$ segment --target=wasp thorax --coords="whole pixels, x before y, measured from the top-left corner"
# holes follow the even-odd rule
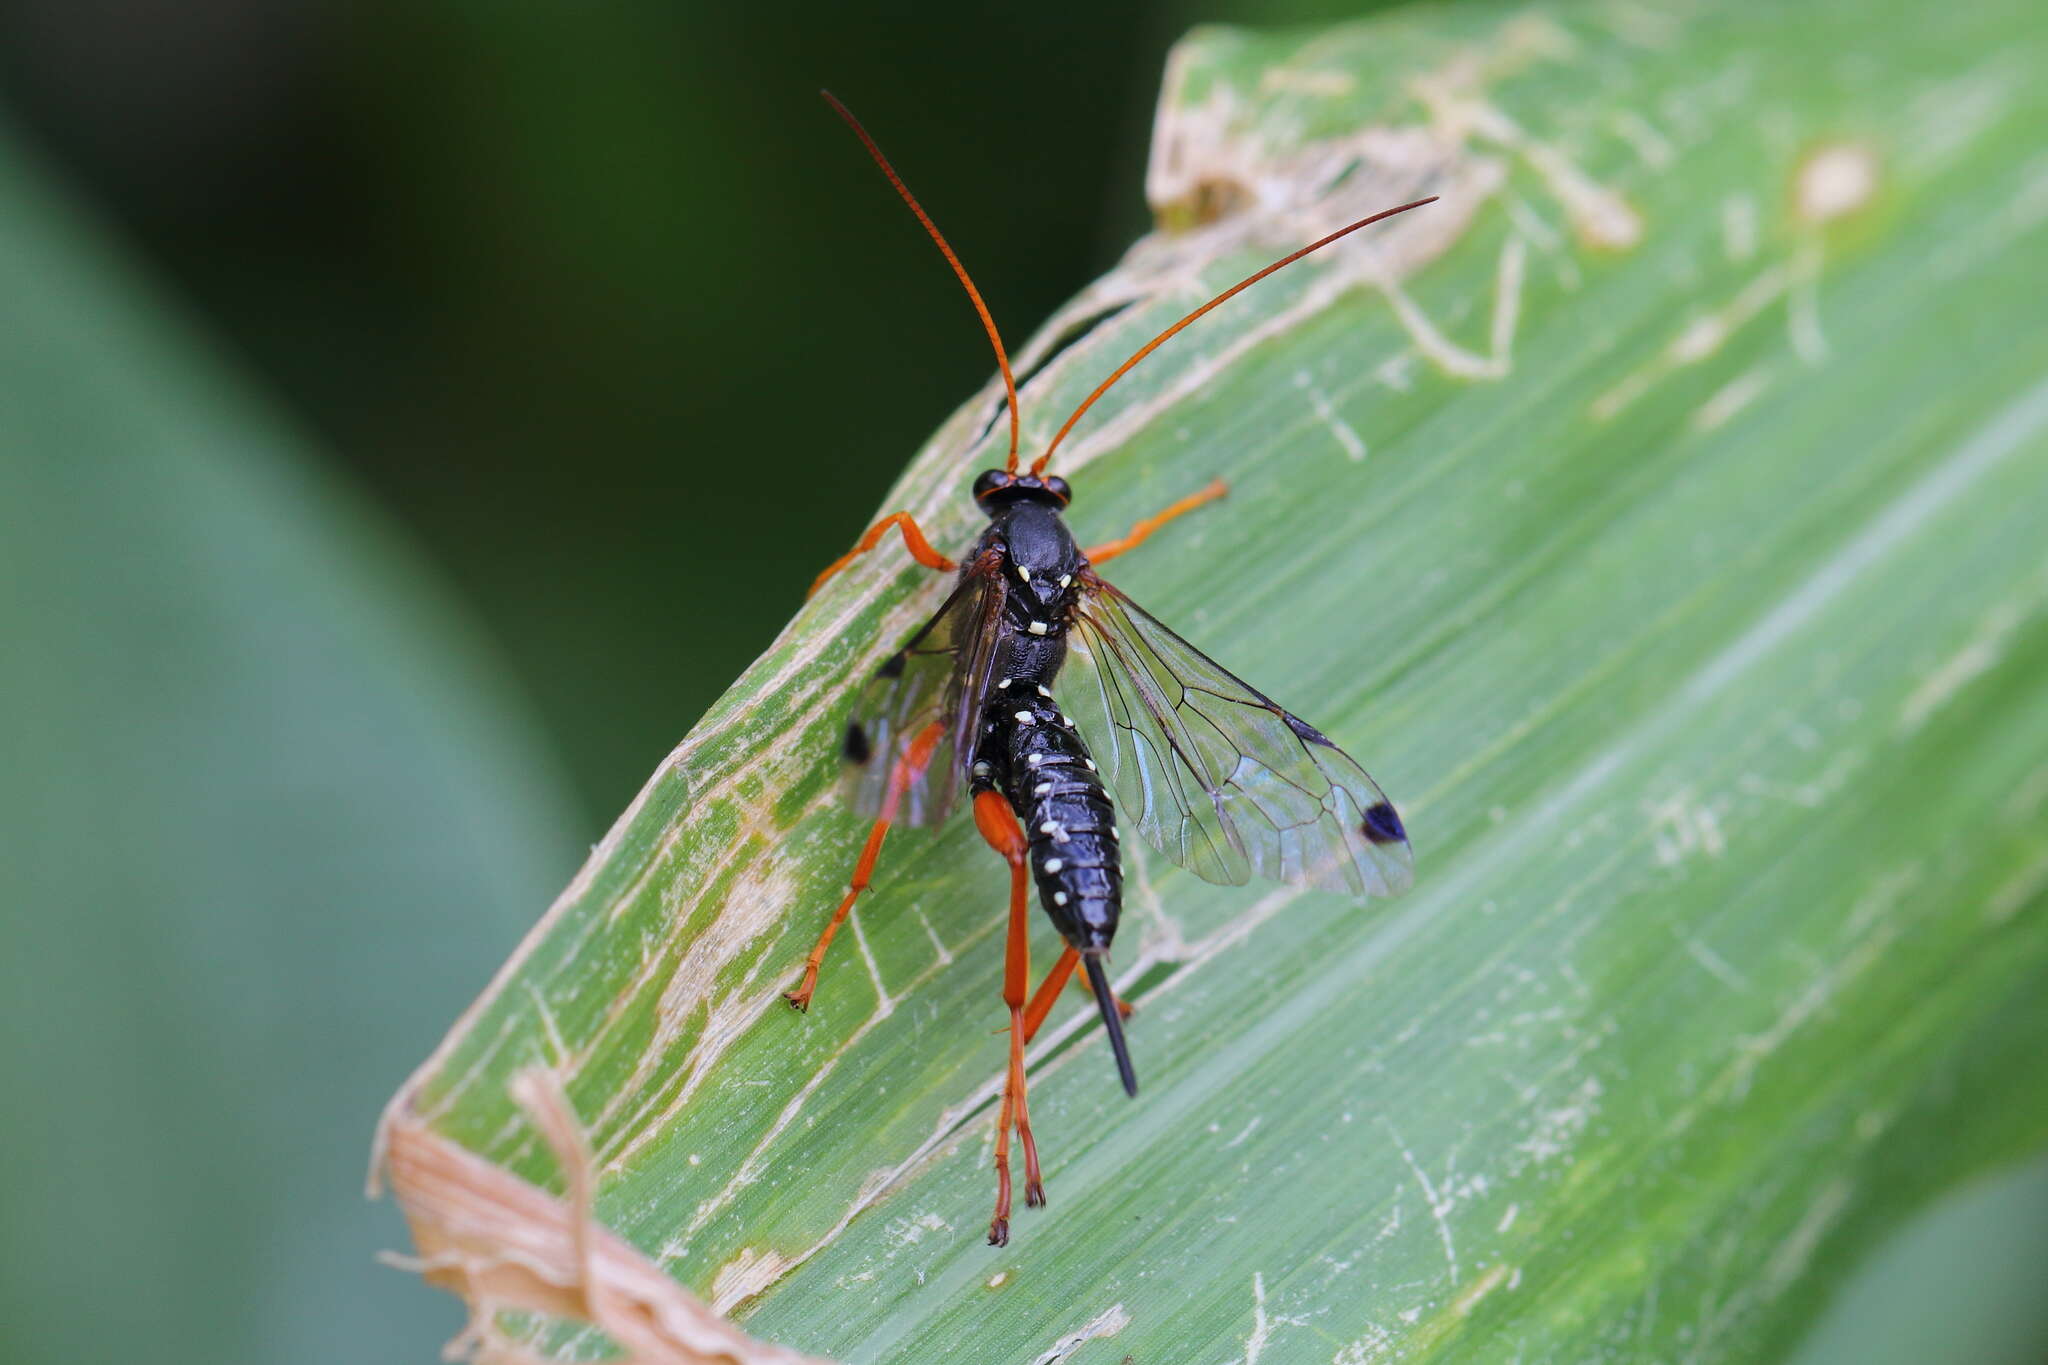
[[[1042,501],[1012,501],[994,512],[992,534],[1001,540],[1013,600],[1024,607],[1031,618],[1051,624],[1069,597],[1080,570],[1081,554],[1056,506]]]

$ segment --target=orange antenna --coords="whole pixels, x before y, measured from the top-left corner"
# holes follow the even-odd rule
[[[1053,453],[1090,407],[1131,370],[1165,342],[1198,319],[1247,288],[1288,265],[1366,226],[1436,201],[1437,195],[1376,213],[1340,229],[1280,259],[1242,280],[1195,309],[1149,341],[1105,379],[1072,413],[1041,455],[1030,465],[1030,474],[1041,474]]]
[[[1014,474],[1019,461],[1020,417],[1016,385],[1003,342],[989,309],[954,250],[887,159],[875,141],[851,112],[827,90],[819,93],[862,142],[875,162],[941,251],[967,293],[993,347],[1005,387],[1008,408],[1010,441],[1006,469]]]

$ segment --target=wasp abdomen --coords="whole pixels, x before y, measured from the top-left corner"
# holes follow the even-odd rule
[[[1121,858],[1114,808],[1080,736],[1046,696],[1009,710],[1008,798],[1022,821],[1030,846],[1031,867],[1043,907],[1067,942],[1085,951],[1107,950],[1115,933],[1121,909]]]

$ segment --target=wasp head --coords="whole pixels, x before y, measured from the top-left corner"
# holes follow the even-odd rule
[[[1064,509],[1071,501],[1071,490],[1066,481],[1058,476],[1040,476],[1027,473],[1017,474],[1004,469],[991,469],[980,475],[973,485],[973,496],[977,504],[991,517],[996,516],[1001,508],[1020,501],[1037,501],[1058,509]]]

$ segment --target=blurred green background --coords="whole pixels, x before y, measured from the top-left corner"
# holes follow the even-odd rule
[[[856,534],[908,452],[992,369],[985,344],[950,274],[816,92],[829,85],[863,117],[956,241],[1005,328],[1019,339],[1147,226],[1139,184],[1159,68],[1172,38],[1203,18],[1320,21],[1373,6],[1300,3],[831,6],[367,4],[332,8],[233,0],[191,8],[43,1],[17,7],[0,42],[10,103],[43,149],[228,350],[453,577],[542,713],[594,838],[686,728],[785,622],[815,568]]]
[[[811,574],[854,536],[906,455],[991,366],[953,280],[814,91],[827,84],[860,112],[958,245],[1014,341],[1147,227],[1138,180],[1161,59],[1193,22],[1314,23],[1376,8],[1290,0],[1106,5],[793,6],[203,3],[186,7],[16,0],[0,12],[0,610],[0,863],[9,878],[0,1006],[9,1115],[0,1128],[0,1353],[10,1360],[425,1361],[460,1324],[455,1306],[371,1258],[407,1241],[395,1215],[358,1194],[375,1110],[474,994],[658,760],[789,616]],[[2008,1322],[2028,1283],[1983,1268],[2039,1265],[2048,1180],[2031,1173],[1894,1276],[1950,1267],[1948,1359],[2038,1360],[2022,1335],[1965,1343],[1955,1321]],[[1826,1329],[1828,1360],[1906,1359],[1855,1335],[1900,1295],[1880,1291]]]

